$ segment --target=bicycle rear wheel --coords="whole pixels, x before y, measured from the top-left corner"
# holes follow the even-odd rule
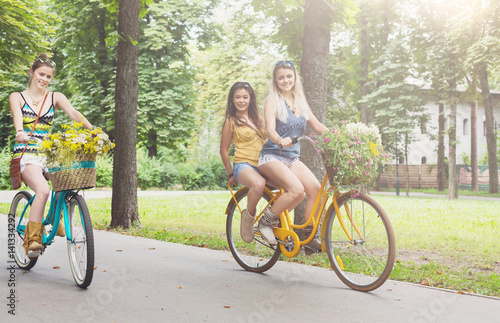
[[[74,195],[70,198],[68,210],[69,223],[68,227],[71,235],[71,240],[68,239],[67,243],[70,265],[74,279],[77,285],[82,288],[88,287],[92,281],[94,269],[94,243],[92,227],[90,216],[85,200],[80,195]]]
[[[21,269],[28,270],[32,268],[37,262],[38,258],[28,258],[23,246],[24,238],[24,231],[29,219],[31,205],[28,205],[32,197],[30,193],[25,191],[21,191],[16,194],[11,204],[8,221],[9,223],[9,239],[12,238],[11,233],[14,235],[13,255],[16,263]],[[9,252],[11,251],[10,246],[11,241],[9,240]],[[21,225],[22,230],[18,230]]]
[[[326,244],[328,256],[333,269],[341,280],[349,287],[361,291],[371,291],[381,286],[388,278],[392,270],[395,258],[395,240],[393,230],[388,217],[380,205],[370,197],[363,194],[353,197],[349,194],[342,197],[338,201],[341,216],[346,228],[345,232],[340,224],[333,203],[327,211],[327,219]],[[348,238],[346,231],[351,235],[352,241]]]
[[[238,264],[246,270],[254,272],[263,272],[269,270],[277,261],[281,253],[280,248],[273,249],[259,234],[254,234],[254,239],[250,244],[243,241],[240,234],[241,214],[240,210],[232,198],[227,206],[226,234],[230,250]],[[248,188],[244,188],[236,193],[236,199],[242,211],[247,207],[247,200]],[[261,213],[271,199],[265,192],[257,205],[256,215]]]

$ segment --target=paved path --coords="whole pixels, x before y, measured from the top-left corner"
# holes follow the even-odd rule
[[[270,270],[262,275],[243,271],[226,251],[217,251],[130,236],[104,231],[94,231],[96,247],[96,265],[93,283],[84,291],[74,284],[68,262],[65,241],[59,237],[40,259],[32,270],[0,270],[0,298],[4,304],[0,308],[0,322],[214,322],[455,322],[500,322],[500,299],[461,294],[455,292],[390,281],[374,292],[365,293],[353,291],[342,284],[331,270],[285,262],[279,262]],[[3,268],[10,267],[7,256],[7,216],[0,214],[0,262]],[[15,299],[15,316],[8,314],[8,303],[11,296]]]
[[[84,291],[74,284],[68,261],[65,241],[58,237],[31,271],[13,270],[0,270],[0,298],[4,303],[0,308],[0,322],[262,322],[284,321],[293,322],[390,322],[500,322],[500,299],[464,294],[393,281],[389,281],[376,291],[367,293],[356,292],[343,285],[331,270],[279,261],[271,270],[261,275],[241,270],[228,251],[218,251],[135,237],[104,231],[94,231],[96,246],[96,266],[93,283]],[[9,268],[7,238],[7,216],[0,214],[0,262],[3,268]],[[111,191],[86,191],[86,198],[111,197]],[[194,194],[200,193],[145,191],[139,195]],[[10,315],[8,306],[11,295],[15,298],[15,316]],[[14,193],[0,192],[0,198],[10,202]]]

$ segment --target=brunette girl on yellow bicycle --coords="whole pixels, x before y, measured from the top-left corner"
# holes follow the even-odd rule
[[[229,176],[229,182],[231,186],[235,186],[239,183],[250,188],[248,195],[248,203],[247,208],[242,211],[240,233],[243,240],[248,243],[252,242],[254,235],[254,223],[256,206],[263,193],[265,186],[265,179],[261,176],[257,167],[259,154],[266,138],[266,132],[263,125],[263,119],[258,111],[255,92],[248,82],[236,82],[231,88],[228,97],[225,115],[225,119],[221,134],[220,153],[223,163]],[[235,143],[236,151],[233,161],[232,167],[228,152],[231,142]]]

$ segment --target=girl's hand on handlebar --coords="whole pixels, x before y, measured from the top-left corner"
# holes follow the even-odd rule
[[[231,176],[229,180],[230,186],[235,187],[239,184],[238,183],[236,179],[235,180],[234,176]]]
[[[15,137],[16,142],[25,144],[28,143],[29,136],[23,131],[17,131]]]
[[[281,148],[285,148],[293,145],[292,139],[290,137],[286,137],[284,138],[280,138],[278,144]]]

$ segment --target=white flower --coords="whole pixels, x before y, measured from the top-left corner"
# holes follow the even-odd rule
[[[99,134],[99,138],[105,141],[109,139],[109,136],[105,133],[101,133],[103,134]]]

